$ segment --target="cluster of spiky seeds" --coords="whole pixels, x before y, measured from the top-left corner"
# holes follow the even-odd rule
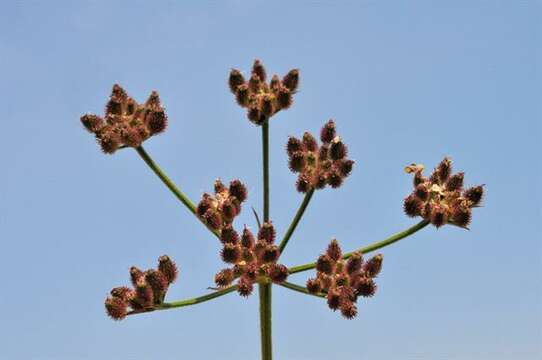
[[[327,302],[330,309],[335,310],[339,309],[344,317],[348,319],[354,318],[357,314],[357,308],[355,304],[359,296],[366,297],[371,297],[375,294],[377,287],[373,279],[380,273],[382,265],[383,256],[379,254],[364,262],[361,252],[355,252],[346,262],[342,257],[342,252],[337,240],[332,240],[327,249],[326,253],[321,255],[318,259],[316,263],[317,276],[308,280],[306,285],[309,292],[314,294],[327,293]]]
[[[220,271],[215,275],[215,282],[217,286],[222,287],[228,286],[238,277],[237,290],[241,296],[249,296],[252,292],[254,283],[260,281],[267,281],[269,278],[272,282],[279,283],[284,282],[288,276],[288,268],[282,264],[278,264],[277,261],[280,255],[280,250],[275,244],[275,231],[274,227],[270,222],[263,223],[257,234],[257,241],[249,229],[245,226],[241,236],[229,225],[222,229],[221,241],[224,245],[221,254],[223,261],[233,265],[232,268],[227,268]]]
[[[469,225],[472,216],[471,212],[471,208],[479,206],[484,193],[483,185],[476,186],[463,190],[464,172],[459,172],[452,175],[452,165],[450,160],[446,156],[435,169],[429,179],[423,176],[424,165],[418,164],[412,164],[405,168],[406,173],[414,173],[414,189],[412,193],[406,197],[403,204],[405,213],[411,217],[420,216],[429,221],[437,228],[448,223],[454,225],[465,228]]]
[[[298,69],[290,70],[281,80],[277,75],[273,75],[269,83],[266,83],[266,71],[263,65],[259,60],[255,60],[253,66],[250,79],[247,82],[240,71],[236,69],[231,70],[229,78],[229,85],[231,92],[235,95],[237,103],[242,107],[247,108],[247,116],[250,121],[257,125],[261,125],[268,119],[279,111],[290,107],[292,103],[292,98],[298,87],[299,83],[299,73]]]
[[[215,195],[213,196],[207,193],[204,193],[201,200],[198,205],[196,211],[198,216],[212,229],[219,232],[225,227],[232,224],[234,219],[241,211],[241,203],[247,199],[248,194],[245,185],[238,180],[231,181],[227,189],[220,179],[217,179],[214,184],[214,189]]]
[[[337,188],[342,184],[344,180],[351,172],[354,164],[353,160],[347,159],[347,148],[340,137],[336,135],[336,127],[333,120],[329,120],[322,128],[320,134],[322,145],[318,146],[316,139],[310,133],[305,132],[301,140],[292,136],[288,140],[286,148],[289,159],[289,167],[292,172],[299,174],[296,186],[299,192],[305,193],[313,189],[321,189],[328,185],[333,188]]]
[[[160,103],[159,94],[155,91],[152,92],[147,100],[144,104],[138,104],[134,99],[127,95],[126,91],[120,86],[116,84],[113,87],[110,99],[105,108],[105,115],[103,118],[93,114],[86,114],[81,117],[81,122],[88,131],[95,134],[96,138],[104,153],[113,154],[120,146],[133,147],[138,147],[148,138],[164,131],[167,125],[167,117],[163,108]]]
[[[115,320],[121,320],[127,316],[129,308],[135,311],[152,310],[155,306],[163,303],[165,295],[170,284],[176,280],[178,273],[177,265],[166,255],[159,257],[159,261],[157,269],[151,269],[143,271],[134,266],[130,268],[130,277],[134,289],[125,286],[113,288],[105,301],[105,307],[109,316]]]

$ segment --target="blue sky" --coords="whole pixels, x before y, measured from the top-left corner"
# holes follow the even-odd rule
[[[129,266],[153,267],[159,255],[167,253],[181,266],[181,279],[168,291],[170,301],[202,294],[222,265],[218,257],[219,243],[181,206],[131,149],[108,157],[100,153],[92,137],[81,128],[78,117],[85,112],[101,113],[113,83],[120,83],[140,102],[154,89],[159,91],[171,121],[168,132],[145,143],[147,151],[195,202],[217,179],[239,178],[249,186],[249,205],[261,209],[260,132],[246,118],[227,90],[226,77],[232,66],[248,72],[253,59],[261,58],[270,73],[282,74],[294,67],[301,69],[301,88],[291,109],[274,117],[271,124],[271,216],[280,234],[284,232],[302,198],[294,189],[295,176],[288,171],[283,147],[288,136],[317,131],[327,119],[334,118],[356,164],[353,174],[340,189],[318,191],[282,259],[291,266],[313,260],[335,236],[347,251],[362,246],[416,223],[402,214],[402,200],[411,190],[411,177],[403,172],[404,165],[417,161],[431,168],[447,154],[454,160],[455,169],[465,171],[467,184],[486,184],[487,196],[484,207],[476,210],[470,232],[451,227],[429,228],[383,251],[385,259],[376,297],[359,301],[359,317],[347,322],[318,299],[274,287],[274,350],[277,359],[539,359],[542,353],[540,164],[541,118],[541,1],[472,1],[354,1],[252,2],[117,2],[95,1],[65,2],[11,1],[3,4],[0,19],[0,96],[3,100],[0,191],[0,271],[4,277],[0,294],[0,359],[73,360],[102,359],[254,359],[259,355],[257,295],[245,300],[234,294],[193,307],[142,315],[115,323],[105,316],[102,302],[111,287],[128,283]],[[236,223],[255,226],[251,212],[245,210]],[[304,283],[309,272],[290,277],[293,282]]]

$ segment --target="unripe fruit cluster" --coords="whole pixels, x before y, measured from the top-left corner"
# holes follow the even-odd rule
[[[412,164],[405,168],[406,173],[414,173],[414,178],[413,182],[414,188],[413,192],[405,198],[403,205],[404,210],[407,215],[411,217],[415,217],[419,216],[429,221],[437,228],[446,224],[450,224],[465,228],[469,225],[472,215],[470,210],[474,207],[478,207],[481,202],[484,192],[483,185],[473,187],[466,189],[463,188],[464,175],[463,171],[452,175],[452,163],[446,156],[434,170],[431,176],[427,178],[423,176],[424,165],[418,164]]]
[[[229,86],[230,90],[235,96],[237,103],[242,107],[247,108],[247,116],[250,121],[257,125],[261,125],[268,119],[279,111],[290,107],[293,100],[292,98],[298,87],[299,83],[299,73],[298,69],[290,70],[281,80],[277,75],[273,75],[269,83],[266,83],[267,76],[266,71],[263,65],[259,60],[255,60],[251,73],[251,78],[247,81],[239,70],[234,69],[230,72],[229,81]]]
[[[225,186],[220,179],[216,179],[214,186],[214,196],[204,192],[201,200],[198,205],[196,211],[197,215],[212,229],[220,232],[226,226],[231,225],[236,216],[241,212],[241,203],[247,199],[248,193],[246,187],[238,180],[234,180],[230,182],[229,187]]]
[[[130,269],[130,276],[133,288],[125,287],[117,287],[112,289],[109,296],[105,299],[105,307],[109,316],[115,320],[121,320],[127,316],[130,307],[134,311],[152,310],[157,305],[162,304],[166,293],[170,284],[176,280],[178,273],[178,269],[176,265],[166,254],[159,258],[158,268],[143,271],[133,265]]]
[[[224,246],[221,252],[221,256],[224,262],[234,265],[230,268],[227,268],[220,271],[215,275],[215,282],[217,286],[222,287],[228,286],[238,277],[237,290],[241,296],[248,296],[252,293],[254,283],[263,280],[269,279],[275,283],[282,283],[288,278],[288,268],[282,264],[278,264],[277,261],[280,255],[280,251],[277,245],[275,245],[275,230],[273,225],[269,222],[264,222],[259,230],[256,239],[251,231],[245,226],[241,236],[229,225],[222,230],[221,242]]]
[[[104,153],[112,154],[122,146],[131,147],[138,147],[147,139],[152,136],[163,132],[167,126],[167,118],[164,109],[161,105],[158,93],[153,91],[147,100],[144,104],[138,104],[134,99],[127,95],[126,91],[120,86],[116,84],[113,87],[109,102],[106,105],[104,118],[91,114],[86,114],[81,117],[81,121],[84,126],[89,132],[94,133],[99,144]]]
[[[306,285],[309,292],[314,294],[327,293],[327,302],[330,309],[335,310],[340,309],[341,313],[345,318],[350,319],[354,318],[357,314],[357,308],[355,304],[359,296],[366,297],[371,297],[375,294],[377,287],[373,279],[381,272],[383,256],[379,254],[364,262],[361,252],[353,253],[351,257],[346,261],[342,258],[342,252],[337,240],[332,240],[327,249],[326,253],[321,255],[318,259],[316,263],[317,276],[308,280]]]
[[[354,164],[353,160],[347,159],[348,152],[347,147],[336,133],[336,128],[333,120],[329,120],[322,128],[320,134],[322,145],[318,146],[316,139],[310,133],[305,132],[301,140],[294,137],[290,137],[287,142],[286,149],[289,159],[289,167],[292,172],[299,173],[296,187],[299,192],[305,193],[313,189],[321,189],[328,185],[335,189],[341,186],[345,178],[349,176],[352,170]]]

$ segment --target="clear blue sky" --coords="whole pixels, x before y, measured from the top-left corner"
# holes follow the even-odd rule
[[[109,157],[100,153],[92,137],[81,128],[78,117],[85,112],[101,113],[112,84],[118,81],[140,102],[154,89],[159,90],[171,121],[167,133],[144,144],[149,152],[193,200],[211,189],[214,178],[240,178],[249,185],[249,204],[261,209],[260,132],[248,122],[228,91],[225,79],[232,66],[248,72],[254,57],[262,58],[269,72],[282,74],[294,67],[301,68],[301,87],[292,109],[278,115],[271,122],[271,217],[282,234],[303,197],[294,190],[295,177],[288,171],[283,147],[288,136],[316,130],[332,116],[358,165],[342,189],[318,191],[284,255],[284,263],[292,265],[313,260],[335,236],[347,251],[383,238],[416,222],[402,214],[402,200],[411,190],[411,177],[403,172],[404,165],[417,161],[431,168],[445,155],[451,156],[457,169],[465,171],[467,184],[487,184],[486,206],[475,211],[471,230],[431,227],[383,251],[385,260],[377,297],[359,302],[359,317],[350,322],[329,310],[323,301],[276,287],[274,293],[274,339],[276,359],[509,359],[540,360],[542,338],[540,169],[541,119],[541,1],[355,1],[253,2],[82,2],[9,1],[3,4],[0,17],[0,96],[3,107],[0,190],[0,272],[4,274],[0,294],[0,358],[45,360],[254,359],[259,355],[257,295],[245,300],[234,294],[198,306],[148,314],[113,323],[104,313],[103,300],[111,287],[128,283],[129,266],[152,267],[159,255],[167,253],[181,265],[181,277],[167,295],[172,300],[202,294],[220,267],[218,242],[181,206],[131,149]],[[236,223],[254,225],[252,214],[246,210]],[[308,272],[290,279],[304,284]]]

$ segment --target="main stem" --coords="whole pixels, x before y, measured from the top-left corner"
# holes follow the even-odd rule
[[[272,290],[271,283],[259,283],[260,319],[261,343],[262,360],[272,360],[272,307]],[[267,119],[262,125],[262,144],[263,166],[263,221],[268,223],[269,219],[269,125]]]

